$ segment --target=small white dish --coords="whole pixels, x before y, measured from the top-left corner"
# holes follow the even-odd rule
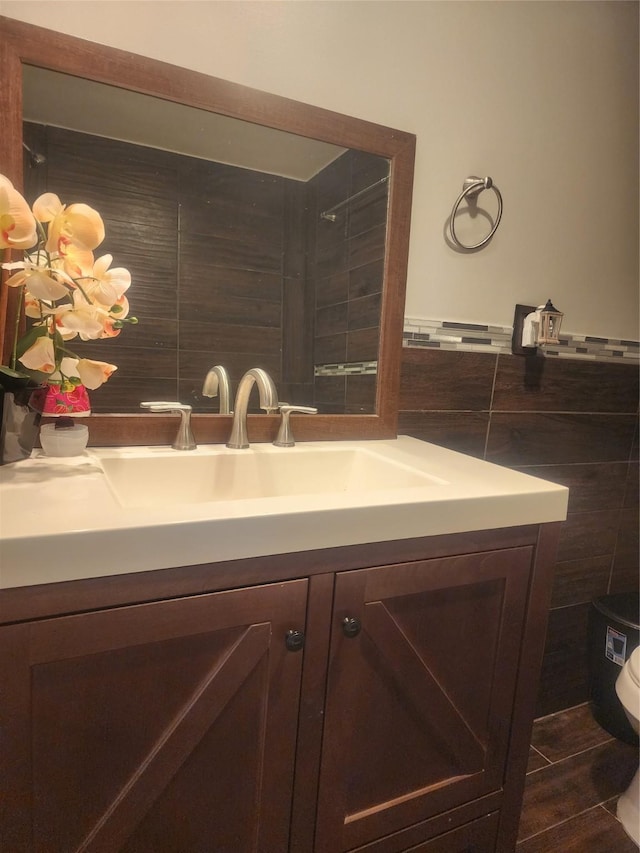
[[[57,428],[55,424],[46,424],[40,428],[40,440],[42,448],[48,456],[57,457],[67,457],[81,455],[86,448],[88,441],[88,426],[80,424],[75,424],[71,427]]]

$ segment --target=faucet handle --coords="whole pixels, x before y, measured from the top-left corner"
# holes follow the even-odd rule
[[[282,418],[278,434],[273,444],[279,447],[293,447],[295,443],[291,429],[290,422],[290,415],[292,412],[304,414],[317,414],[318,409],[314,407],[299,406],[286,403],[279,403],[279,408]]]
[[[191,405],[176,402],[158,401],[140,402],[140,407],[148,409],[153,412],[167,412],[180,414],[180,424],[176,438],[172,445],[173,449],[184,451],[196,449],[197,447],[191,428],[190,421],[192,409]]]

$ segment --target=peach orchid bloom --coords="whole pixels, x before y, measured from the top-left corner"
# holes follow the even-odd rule
[[[55,357],[53,341],[49,336],[40,336],[35,342],[18,360],[27,368],[49,374],[53,372],[55,368]]]
[[[25,315],[31,319],[38,320],[42,320],[44,311],[41,308],[41,301],[37,299],[27,292],[24,292],[24,301]]]
[[[8,248],[27,250],[34,246],[37,241],[37,226],[36,221],[27,203],[20,193],[16,190],[10,180],[0,173],[0,250]]]
[[[112,255],[106,254],[97,259],[90,274],[94,280],[89,286],[91,297],[103,305],[109,307],[116,303],[131,286],[131,274],[124,268],[118,268],[108,269],[113,259]]]
[[[65,256],[60,260],[65,272],[73,279],[81,279],[91,276],[94,264],[94,256],[92,250],[70,244],[66,246]],[[53,266],[57,266],[55,260]]]
[[[25,285],[33,298],[49,301],[55,301],[67,296],[72,283],[67,286],[60,281],[58,276],[52,276],[50,270],[39,268],[28,261],[2,265],[9,268],[20,266],[24,268],[20,271],[11,276],[6,282],[7,286],[14,287]]]
[[[94,390],[101,386],[112,374],[117,369],[116,365],[89,359],[79,359],[77,366],[78,375],[83,385],[90,390]]]
[[[73,306],[69,305],[61,306],[61,310],[56,311],[56,327],[64,340],[69,340],[79,335],[82,340],[92,340],[101,337],[104,325],[104,320],[98,307],[75,298]]]
[[[53,193],[45,193],[34,202],[33,213],[40,222],[49,223],[48,235],[45,249],[49,252],[58,252],[63,259],[68,254],[70,246],[86,250],[93,250],[104,240],[105,232],[104,225],[101,217],[97,211],[85,204],[81,203],[72,204],[68,206],[63,205],[57,195]]]

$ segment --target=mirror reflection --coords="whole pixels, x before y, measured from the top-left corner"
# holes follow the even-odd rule
[[[91,357],[118,364],[118,371],[91,396],[93,412],[138,413],[141,399],[169,399],[191,404],[196,412],[216,413],[218,401],[202,396],[202,384],[209,368],[222,363],[230,374],[233,393],[240,377],[251,367],[262,367],[275,379],[281,401],[317,407],[322,414],[374,413],[388,199],[389,161],[384,157],[345,148],[25,64],[23,75],[24,94],[25,194],[30,202],[43,192],[55,192],[65,204],[83,201],[101,212],[108,236],[95,255],[109,253],[133,275],[127,295],[139,325],[126,328],[117,339],[90,342]]]

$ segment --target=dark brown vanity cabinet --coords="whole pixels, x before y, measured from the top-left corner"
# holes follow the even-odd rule
[[[191,594],[146,601],[139,597],[153,588],[152,574],[69,583],[64,591],[53,590],[49,615],[42,589],[7,591],[0,637],[2,740],[0,759],[4,791],[0,847],[8,853],[368,853],[488,853],[513,849],[527,750],[533,688],[522,681],[522,669],[534,678],[544,629],[527,630],[536,607],[536,567],[547,561],[530,528],[510,547],[442,556],[420,555],[420,546],[380,547],[403,558],[385,565],[366,565],[372,546],[328,552],[339,571],[320,571],[316,551],[304,578],[291,577],[308,555],[283,556],[278,580],[230,589],[200,591],[204,567],[161,571],[163,591],[193,586]],[[258,577],[261,560],[242,561],[241,578]],[[228,564],[216,582],[228,585],[233,574]]]
[[[6,796],[0,848],[7,853],[69,853],[77,851],[137,853],[236,853],[253,850],[287,851],[302,655],[288,651],[282,639],[289,630],[304,628],[307,582],[303,580],[42,620],[1,628],[3,684],[11,685],[2,698],[5,731],[2,760]]]
[[[317,840],[321,851],[347,851],[501,788],[531,560],[531,547],[341,573],[337,576],[319,793]]]

